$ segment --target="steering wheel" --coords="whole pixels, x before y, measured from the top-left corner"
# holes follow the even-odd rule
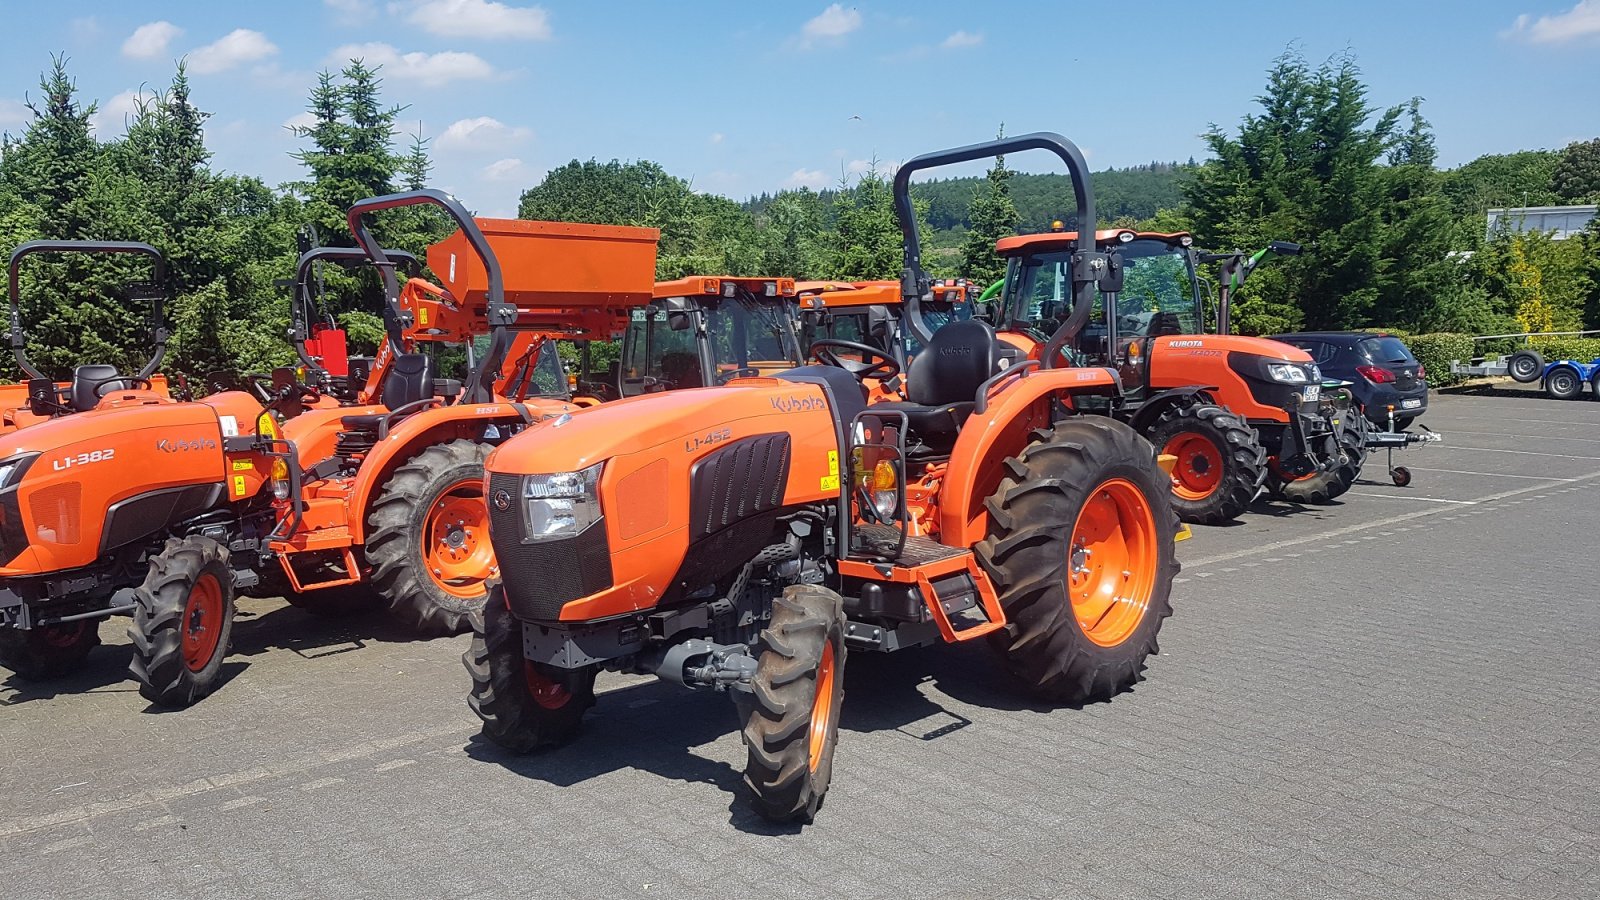
[[[92,383],[95,398],[103,398],[109,393],[120,390],[128,390],[139,388],[149,390],[153,389],[152,381],[148,378],[133,376],[119,375],[97,380]],[[122,386],[125,382],[128,386]]]
[[[843,369],[862,381],[871,378],[885,380],[897,375],[903,370],[898,360],[879,348],[867,344],[829,338],[814,341],[809,348],[810,354],[823,364]],[[839,351],[847,351],[861,355],[863,359],[859,361],[839,356]]]

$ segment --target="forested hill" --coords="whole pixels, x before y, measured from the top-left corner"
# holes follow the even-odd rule
[[[1192,160],[1187,163],[1154,163],[1093,173],[1098,218],[1108,222],[1123,219],[1149,219],[1159,210],[1181,207],[1180,183],[1196,165]],[[1071,216],[1072,192],[1067,175],[1015,173],[1010,179],[1010,191],[1020,216],[1019,230],[1025,232],[1047,230],[1052,220]],[[927,223],[935,231],[966,229],[968,210],[978,186],[986,180],[981,176],[926,181],[913,185],[913,196],[928,203]],[[743,206],[752,213],[762,212],[773,198],[768,193],[744,202]],[[837,191],[831,188],[820,192],[824,206],[830,205]]]

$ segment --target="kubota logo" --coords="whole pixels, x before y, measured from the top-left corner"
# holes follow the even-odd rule
[[[510,510],[512,503],[512,497],[508,491],[502,489],[494,492],[492,499],[494,507],[502,512]]]
[[[197,438],[192,440],[184,439],[178,439],[174,440],[164,439],[157,440],[156,448],[164,452],[173,453],[185,451],[216,449],[217,445],[215,441],[207,438]]]
[[[800,397],[791,396],[787,397],[774,397],[770,399],[772,407],[778,411],[788,413],[807,411],[824,408],[826,403],[821,397],[811,396]]]

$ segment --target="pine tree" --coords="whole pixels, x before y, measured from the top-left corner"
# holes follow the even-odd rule
[[[993,167],[988,171],[986,179],[975,194],[967,213],[970,229],[963,248],[960,275],[980,285],[988,285],[1005,277],[1005,262],[995,253],[995,244],[1000,238],[1016,234],[1019,215],[1010,191],[1011,172],[1005,167],[1004,156],[997,156]],[[1004,137],[1003,125],[998,136]]]

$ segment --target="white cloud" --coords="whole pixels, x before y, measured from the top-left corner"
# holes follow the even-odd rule
[[[310,112],[301,112],[289,118],[282,123],[282,127],[294,133],[298,133],[298,130],[302,128],[309,128],[315,125],[318,120],[316,116]]]
[[[103,140],[111,138],[124,132],[128,123],[136,112],[141,99],[147,101],[154,98],[153,94],[138,90],[127,90],[116,95],[104,103],[99,105],[91,122],[91,126],[97,137]]]
[[[532,132],[527,128],[509,126],[492,117],[482,116],[457,121],[448,126],[435,142],[436,148],[446,151],[486,151],[502,149],[517,144],[531,136]]]
[[[429,87],[436,87],[458,80],[488,79],[495,74],[489,63],[472,53],[452,51],[433,53],[420,52],[402,53],[390,44],[376,42],[358,44],[349,44],[336,48],[329,56],[330,63],[336,65],[358,58],[372,66],[382,66],[385,77],[406,81],[414,81]]]
[[[519,179],[525,176],[526,169],[522,160],[517,158],[504,158],[491,163],[483,168],[483,178],[492,181],[503,181]]]
[[[948,49],[955,49],[976,46],[983,43],[984,37],[982,33],[973,33],[962,30],[958,30],[950,35],[941,43],[941,47]]]
[[[791,174],[784,183],[786,187],[796,188],[801,187],[806,187],[814,189],[819,189],[830,183],[827,174],[819,170],[809,170],[801,167]]]
[[[27,123],[31,117],[31,112],[23,102],[6,98],[0,100],[0,127],[8,127],[21,125]]]
[[[862,16],[855,8],[846,10],[840,3],[833,3],[801,27],[802,45],[808,47],[815,43],[836,41],[857,30],[862,25]]]
[[[221,72],[243,64],[260,61],[277,54],[279,49],[260,32],[246,29],[237,29],[214,42],[191,51],[186,58],[189,71],[198,74],[205,74]]]
[[[325,6],[335,14],[335,21],[342,25],[360,25],[371,21],[376,16],[377,8],[376,0],[324,0]]]
[[[433,34],[446,37],[466,37],[490,40],[549,40],[552,36],[548,13],[540,6],[516,7],[492,0],[411,0],[407,2],[390,3],[390,13],[405,13],[405,21]]]
[[[721,144],[725,139],[725,135],[720,132],[713,132],[708,138],[708,142],[713,145]]]
[[[1506,35],[1535,44],[1556,44],[1600,37],[1600,0],[1580,0],[1569,10],[1560,14],[1540,16],[1536,19],[1528,14],[1519,15]]]
[[[844,166],[846,174],[857,175],[864,174],[871,171],[876,167],[874,161],[863,159],[853,159]]]
[[[103,29],[97,17],[93,15],[71,19],[68,24],[69,30],[75,42],[82,44],[93,43],[98,39]]]
[[[121,51],[123,56],[136,59],[152,59],[161,57],[167,53],[170,42],[183,33],[182,29],[164,20],[144,24],[135,29],[122,45]]]

